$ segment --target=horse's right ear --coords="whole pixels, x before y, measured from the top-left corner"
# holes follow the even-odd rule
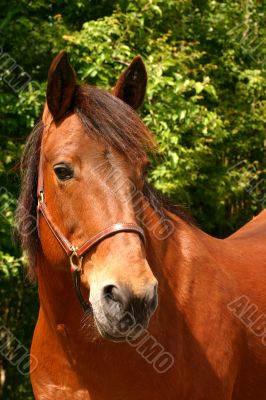
[[[48,74],[48,79],[46,97],[49,110],[53,117],[54,121],[59,121],[67,112],[71,110],[73,103],[76,86],[76,80],[75,73],[69,62],[67,54],[65,51],[61,51],[53,60],[50,67]]]
[[[147,74],[145,66],[140,56],[136,56],[131,63],[123,72],[119,78],[112,92],[113,95],[119,98],[128,104],[134,109],[138,109],[141,105],[144,99],[146,91],[147,81]]]

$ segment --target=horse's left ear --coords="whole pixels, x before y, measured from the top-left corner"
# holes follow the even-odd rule
[[[73,103],[74,95],[76,87],[76,80],[75,73],[69,62],[67,54],[65,51],[61,51],[53,60],[50,67],[48,74],[47,93],[46,91],[47,104],[50,111],[55,121],[59,121],[71,108]]]
[[[131,106],[132,108],[137,109],[141,106],[145,96],[147,81],[147,74],[145,66],[140,56],[136,56],[133,60],[129,66],[123,72],[119,78],[112,92],[113,95],[119,98]]]

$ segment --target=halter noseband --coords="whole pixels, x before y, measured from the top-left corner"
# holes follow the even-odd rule
[[[136,224],[130,223],[118,222],[109,226],[103,230],[88,239],[80,246],[74,246],[60,231],[53,221],[45,203],[44,190],[44,181],[42,163],[42,152],[40,158],[38,176],[38,182],[37,195],[38,199],[37,212],[37,218],[38,232],[39,230],[39,214],[41,213],[50,229],[53,234],[69,258],[73,282],[77,297],[82,307],[83,311],[88,313],[92,311],[90,303],[86,302],[81,292],[80,285],[80,274],[82,270],[82,264],[84,255],[94,246],[103,240],[119,232],[130,232],[137,233],[145,244],[146,241],[145,234],[142,228]]]

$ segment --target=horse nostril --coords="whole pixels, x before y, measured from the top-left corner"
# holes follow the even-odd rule
[[[122,299],[118,287],[114,285],[108,285],[103,288],[103,295],[107,303],[108,302],[121,302],[122,304]]]
[[[150,304],[150,308],[151,312],[154,312],[157,307],[158,303],[158,298],[157,293],[156,293],[153,298]]]
[[[124,311],[126,304],[126,297],[122,289],[114,285],[108,285],[103,288],[102,295],[103,303],[103,310],[106,315],[110,318],[115,319],[120,319],[122,314]]]
[[[103,311],[108,318],[117,319],[121,319],[125,313],[132,314],[135,319],[141,322],[147,320],[150,316],[155,310],[157,306],[158,302],[157,291],[157,283],[155,286],[154,284],[150,285],[145,288],[145,292],[140,296],[136,296],[132,290],[125,286],[118,286],[110,284],[103,287],[102,292],[102,301]]]
[[[152,294],[149,300],[149,307],[151,312],[153,313],[157,307],[158,303],[157,286],[157,284],[156,284],[153,289]]]

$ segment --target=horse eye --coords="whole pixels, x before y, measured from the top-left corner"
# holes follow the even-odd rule
[[[64,181],[71,179],[73,176],[73,170],[68,165],[64,164],[59,164],[54,167],[54,171],[56,175],[59,180]]]

